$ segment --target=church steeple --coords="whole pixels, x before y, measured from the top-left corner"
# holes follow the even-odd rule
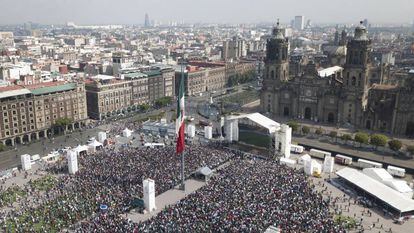
[[[288,70],[289,64],[288,50],[289,44],[288,40],[289,39],[285,38],[283,31],[285,30],[280,26],[279,20],[278,20],[275,27],[273,28],[271,37],[267,42],[266,57],[265,61],[266,65],[267,73],[265,76],[265,79],[278,81],[287,81],[289,74]]]

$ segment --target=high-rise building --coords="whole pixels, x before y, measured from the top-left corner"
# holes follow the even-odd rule
[[[295,16],[295,20],[294,27],[296,30],[303,30],[304,28],[305,19],[304,16]]]
[[[151,25],[149,17],[149,16],[146,12],[145,16],[145,20],[144,25],[146,27],[150,27]]]

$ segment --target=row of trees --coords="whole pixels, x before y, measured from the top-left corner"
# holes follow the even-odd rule
[[[376,147],[374,148],[383,147],[387,145],[390,149],[394,151],[398,151],[402,148],[403,144],[400,140],[394,139],[390,140],[386,135],[380,134],[372,134],[370,135],[366,133],[362,132],[358,132],[354,135],[348,134],[342,134],[339,138],[345,141],[354,141],[361,144],[359,145],[365,144],[370,144]],[[299,132],[305,135],[309,134],[311,130],[308,126],[301,126],[296,122],[293,121],[286,123],[291,127],[293,132]],[[320,135],[324,134],[323,128],[318,128],[314,131],[316,135]],[[328,135],[333,138],[338,138],[338,134],[337,131],[331,131]],[[407,150],[410,154],[414,154],[414,146],[407,146]]]
[[[161,108],[161,107],[165,107],[171,104],[173,99],[171,98],[173,97],[165,96],[167,97],[162,97],[156,100],[155,102],[155,106]]]
[[[256,72],[254,71],[250,71],[242,74],[236,74],[232,76],[229,77],[228,81],[227,86],[230,87],[240,84],[246,83],[254,80],[256,76]]]

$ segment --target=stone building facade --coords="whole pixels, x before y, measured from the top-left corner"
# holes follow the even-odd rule
[[[410,136],[414,136],[414,108],[408,102],[414,98],[411,85],[399,86],[389,84],[387,67],[373,65],[370,59],[372,50],[372,44],[365,27],[361,25],[355,28],[354,36],[346,45],[346,58],[343,67],[336,66],[322,70],[318,70],[315,64],[311,61],[306,65],[303,71],[289,75],[288,39],[283,36],[282,30],[278,24],[272,32],[272,36],[267,43],[267,55],[265,61],[265,71],[261,96],[261,110],[274,117],[286,117],[296,119],[302,119],[335,125],[352,125],[358,128],[363,128]]]
[[[0,139],[3,144],[8,145],[13,145],[16,143],[24,143],[44,137],[52,136],[55,122],[59,119],[66,118],[73,122],[65,127],[68,130],[74,129],[86,124],[88,118],[86,102],[85,88],[83,83],[73,83],[51,82],[41,84],[22,86],[8,86],[0,89]]]

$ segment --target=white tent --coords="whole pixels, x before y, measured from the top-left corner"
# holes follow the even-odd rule
[[[107,138],[107,136],[106,132],[99,132],[98,134],[98,138],[99,142],[104,143],[104,142]]]
[[[305,154],[301,156],[298,160],[298,164],[303,165],[304,165],[306,161],[310,161],[311,160],[311,156],[309,154]]]
[[[77,147],[73,149],[74,153],[75,151],[78,156],[80,153],[87,153],[88,149],[88,146],[84,145],[78,145]]]
[[[307,175],[313,175],[315,173],[321,174],[321,164],[320,164],[315,160],[309,160],[311,161],[306,161],[304,166],[304,170]]]
[[[97,150],[103,146],[103,144],[95,140],[93,141],[92,142],[88,144],[88,152],[93,153],[97,152],[95,151]]]
[[[123,131],[123,137],[130,137],[131,136],[133,131],[128,129],[129,128],[125,128]]]
[[[296,163],[296,161],[288,158],[281,157],[280,160],[280,164],[282,164],[293,167]]]
[[[332,173],[334,170],[334,157],[330,156],[325,156],[323,166],[323,172],[326,173]]]

